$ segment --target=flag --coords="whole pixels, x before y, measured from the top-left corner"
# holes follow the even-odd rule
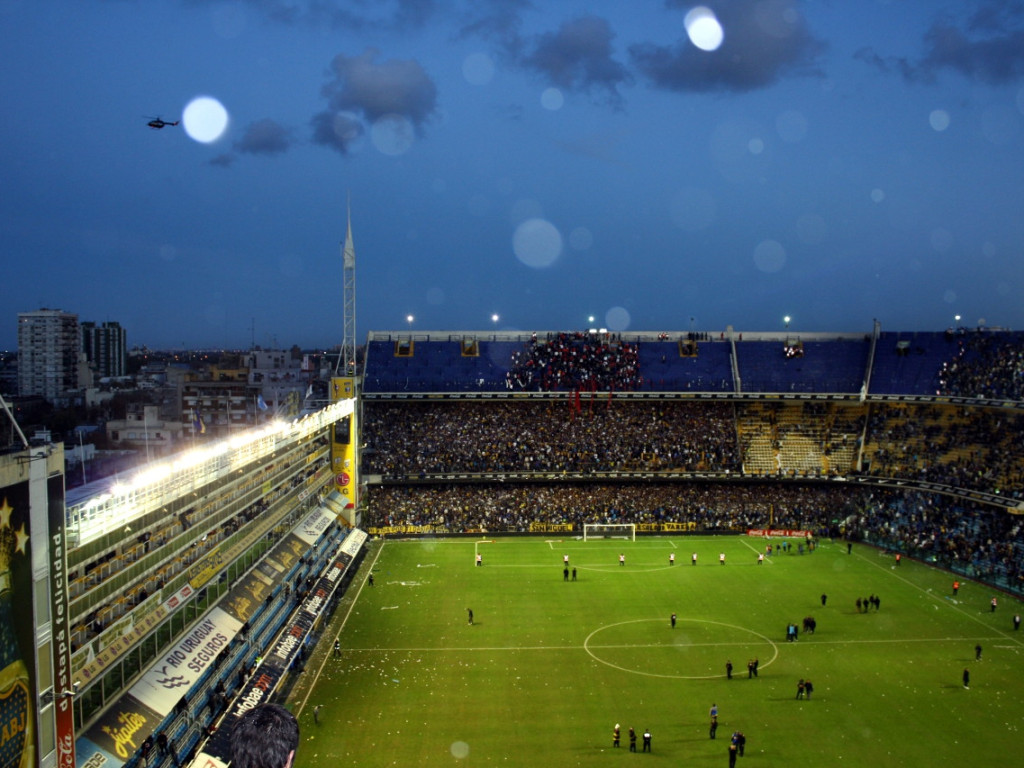
[[[258,394],[257,404],[260,410],[264,410],[264,411],[268,409],[268,407],[262,395],[263,394]]]
[[[200,434],[204,434],[207,429],[199,411],[197,410],[193,412],[193,432]]]
[[[308,387],[305,397],[307,399],[311,397],[313,393],[313,387],[311,383]]]

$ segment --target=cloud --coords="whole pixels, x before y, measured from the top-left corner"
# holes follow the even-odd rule
[[[548,83],[565,91],[596,95],[619,107],[622,101],[618,86],[632,83],[632,78],[624,64],[613,60],[611,43],[615,35],[607,21],[597,16],[584,16],[561,24],[556,31],[530,36],[522,35],[522,15],[537,8],[528,0],[483,0],[473,5],[473,12],[465,18],[456,38],[480,37],[495,45],[497,54],[508,66],[538,73]]]
[[[461,39],[479,37],[496,44],[500,53],[513,63],[519,59],[523,46],[523,40],[520,30],[522,25],[521,13],[534,9],[532,3],[527,0],[481,0],[473,5],[473,9],[465,20],[456,38]]]
[[[378,51],[369,47],[362,55],[351,57],[340,54],[333,59],[329,70],[330,79],[321,87],[321,94],[327,101],[327,109],[315,115],[312,121],[315,142],[346,153],[354,140],[365,132],[363,125],[353,126],[360,120],[370,125],[384,118],[402,117],[409,121],[418,136],[422,136],[424,128],[437,110],[437,87],[417,61],[393,59],[377,63]]]
[[[617,88],[632,81],[626,67],[613,59],[611,42],[615,34],[606,20],[595,16],[586,16],[562,24],[557,31],[543,34],[538,37],[530,53],[521,58],[521,65],[539,73],[552,84],[570,92],[600,93],[616,106],[622,102]]]
[[[685,38],[674,45],[638,44],[629,47],[632,62],[656,88],[674,91],[705,92],[723,91],[744,92],[765,88],[790,74],[818,74],[817,60],[826,46],[812,35],[801,12],[799,0],[711,0],[704,4],[714,11],[723,29],[724,38],[720,47],[712,53],[698,49]],[[683,0],[666,0],[669,7],[687,9],[694,4]]]
[[[906,57],[884,56],[869,48],[858,51],[855,57],[886,73],[897,73],[908,81],[933,82],[943,70],[953,71],[974,80],[997,85],[1015,82],[1024,77],[1024,3],[1015,0],[978,3],[970,15],[958,23],[950,17],[942,17],[932,24],[923,37],[925,53],[919,60],[913,61]]]
[[[271,155],[283,153],[288,150],[292,142],[292,131],[271,119],[267,118],[250,124],[241,138],[233,144],[235,150],[242,153]]]
[[[864,47],[854,52],[854,58],[864,62],[886,74],[895,73],[911,80],[916,78],[914,65],[906,58],[893,56],[883,57],[870,47]]]
[[[312,133],[312,139],[314,143],[332,148],[343,154],[349,154],[354,144],[365,135],[365,129],[358,117],[350,113],[334,113],[327,111],[314,115],[311,121]]]
[[[950,25],[937,22],[924,37],[929,50],[917,68],[917,73],[927,79],[932,79],[941,70],[950,69],[975,80],[992,84],[1004,84],[1019,80],[1024,74],[1024,30],[1001,30],[983,39],[971,39],[962,31]]]

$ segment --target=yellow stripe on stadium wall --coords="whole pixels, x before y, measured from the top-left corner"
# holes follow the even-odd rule
[[[358,478],[356,469],[355,448],[357,440],[356,414],[354,410],[351,415],[334,423],[331,434],[331,455],[335,489],[340,493],[344,500],[344,505],[347,510],[354,510],[357,505]],[[331,381],[331,400],[353,399],[355,391],[354,379],[347,377],[334,377]],[[349,516],[348,523],[353,524],[354,520]]]

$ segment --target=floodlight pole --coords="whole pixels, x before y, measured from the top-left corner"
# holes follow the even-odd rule
[[[7,415],[22,443],[22,448],[29,448],[29,443],[26,437],[17,422],[6,400],[0,394],[0,404]]]

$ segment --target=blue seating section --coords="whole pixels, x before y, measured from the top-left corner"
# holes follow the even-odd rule
[[[363,387],[365,393],[440,392],[509,392],[507,379],[514,353],[526,350],[529,342],[478,340],[478,355],[464,357],[460,340],[416,340],[411,357],[396,356],[394,340],[374,340],[367,343]],[[867,374],[872,342],[867,335],[863,339],[803,340],[803,356],[786,358],[782,341],[738,340],[735,345],[742,392],[859,394]],[[945,332],[881,332],[876,340],[868,394],[936,395],[943,364],[954,359],[960,349],[968,349],[962,359],[968,363],[977,355],[960,334]],[[731,393],[737,389],[732,373],[732,344],[725,340],[699,341],[697,357],[681,357],[677,340],[636,342],[643,391]],[[1024,342],[1024,337],[1006,333],[1004,341]]]
[[[804,356],[786,358],[782,341],[740,341],[736,343],[738,366],[743,392],[784,392],[859,393],[865,381],[870,350],[870,339],[858,341],[844,339],[833,341],[808,341],[803,343]]]
[[[935,395],[938,385],[938,375],[943,363],[954,358],[957,350],[956,339],[942,332],[921,332],[917,333],[895,332],[881,332],[877,341],[873,364],[870,388],[871,394]],[[901,342],[905,342],[905,352],[900,350]]]
[[[506,377],[513,351],[523,348],[519,342],[479,341],[477,356],[463,356],[459,341],[418,341],[414,343],[413,355],[409,357],[396,357],[394,341],[373,341],[368,344],[363,389],[369,393],[398,392],[445,392],[506,391]]]
[[[712,341],[698,342],[698,357],[680,357],[678,341],[645,342],[638,344],[638,359],[644,380],[643,391],[662,391],[733,392],[733,379],[731,367],[731,344],[723,341]]]

